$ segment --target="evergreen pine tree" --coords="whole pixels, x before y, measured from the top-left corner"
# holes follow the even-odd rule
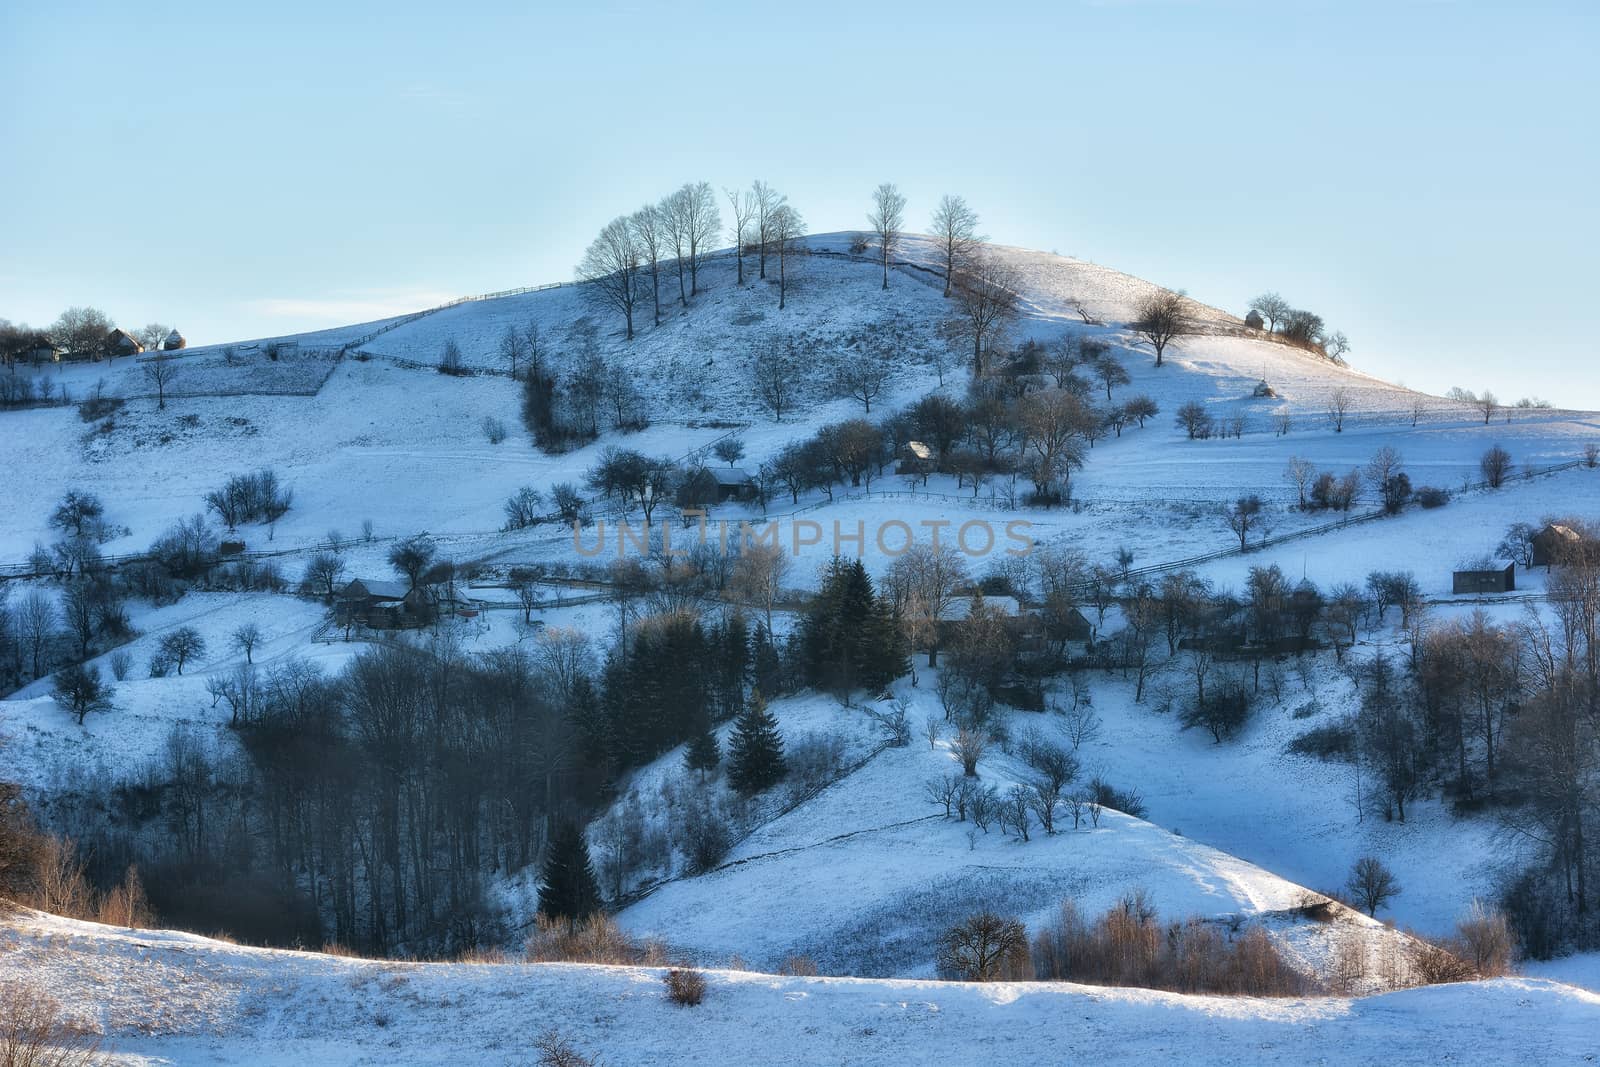
[[[753,640],[751,678],[753,688],[764,693],[782,693],[783,668],[778,648],[764,623],[758,622]]]
[[[539,898],[539,913],[550,920],[564,920],[570,925],[583,921],[601,910],[601,895],[593,868],[585,835],[578,823],[568,820],[561,824],[550,844],[542,871]]]
[[[716,768],[721,760],[721,749],[715,733],[707,722],[701,730],[692,737],[685,752],[684,763],[689,770],[699,772],[703,780],[706,774]]]
[[[738,791],[747,795],[759,792],[777,783],[786,773],[782,739],[775,719],[758,690],[752,693],[746,708],[738,717],[730,744],[729,767],[729,783]]]

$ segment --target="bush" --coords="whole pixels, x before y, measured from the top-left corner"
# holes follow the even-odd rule
[[[635,939],[622,930],[611,917],[598,913],[576,924],[539,914],[536,918],[535,928],[524,943],[526,961],[535,963],[552,962],[620,965],[658,965],[664,962],[665,952],[660,943]]]
[[[1041,980],[1067,980],[1108,986],[1133,986],[1178,992],[1258,996],[1300,996],[1312,987],[1307,978],[1286,963],[1262,928],[1255,925],[1236,937],[1233,924],[1223,926],[1195,918],[1162,926],[1148,897],[1137,890],[1112,907],[1095,924],[1086,923],[1073,900],[1064,901],[1055,924],[1041,931],[1033,942],[1034,975]]]
[[[679,847],[692,873],[704,873],[719,865],[732,847],[732,830],[725,816],[704,799],[689,804],[676,828]]]
[[[1440,488],[1429,486],[1423,486],[1416,491],[1415,497],[1419,505],[1426,509],[1434,509],[1446,505],[1450,499],[1449,491]]]
[[[534,1047],[539,1054],[538,1067],[597,1067],[597,1061],[581,1053],[564,1037],[555,1029],[547,1029],[537,1039]]]
[[[503,442],[508,434],[504,422],[492,416],[485,416],[481,422],[481,429],[489,443],[497,445]]]
[[[532,486],[522,486],[504,503],[504,511],[506,518],[504,529],[508,531],[520,530],[537,525],[542,520],[543,496]]]
[[[61,1005],[51,997],[21,982],[8,981],[0,984],[0,1063],[10,1067],[85,1067],[99,1062],[97,1039],[85,1029],[64,1019]]]
[[[242,523],[257,521],[274,522],[289,510],[292,502],[292,492],[279,484],[276,473],[269,469],[262,469],[252,473],[237,475],[229,479],[222,489],[210,492],[205,497],[206,504],[231,530]]]
[[[696,970],[685,968],[672,968],[664,977],[668,999],[681,1006],[697,1006],[703,1001],[707,983],[704,975]]]
[[[120,682],[126,680],[131,670],[132,664],[132,654],[127,648],[119,648],[109,655],[108,663],[112,674],[115,680]]]
[[[454,376],[463,376],[468,375],[472,372],[465,367],[462,353],[457,343],[453,339],[446,342],[437,367],[439,373]]]
[[[1136,818],[1146,818],[1147,810],[1138,791],[1134,789],[1123,791],[1117,789],[1101,776],[1097,775],[1090,780],[1088,787],[1088,800]]]
[[[85,422],[94,422],[118,412],[126,403],[123,398],[96,395],[82,402],[78,408],[78,413],[81,420]]]
[[[1314,757],[1319,759],[1349,761],[1354,759],[1356,746],[1356,730],[1350,722],[1339,722],[1314,728],[1292,740],[1289,745],[1289,751],[1295,754]]]

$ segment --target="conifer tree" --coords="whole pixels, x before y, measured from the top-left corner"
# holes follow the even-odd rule
[[[703,781],[708,772],[715,770],[721,760],[721,749],[715,733],[707,723],[691,739],[685,753],[684,762],[689,770],[699,772]]]
[[[758,622],[753,641],[751,679],[753,688],[764,693],[782,693],[783,668],[778,648],[765,624]]]
[[[576,822],[568,820],[561,824],[551,842],[542,871],[539,898],[539,913],[550,920],[565,920],[570,926],[587,919],[601,910],[601,896],[584,833]]]
[[[730,743],[729,782],[738,791],[747,795],[765,790],[782,779],[786,772],[782,741],[775,718],[770,712],[762,695],[758,691],[752,693],[747,706],[736,721],[734,733]]]

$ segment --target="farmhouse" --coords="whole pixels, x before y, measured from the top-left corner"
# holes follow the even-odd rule
[[[1453,572],[1452,587],[1453,594],[1485,594],[1510,592],[1515,590],[1515,563],[1509,563],[1502,569],[1493,568],[1460,570]]]
[[[437,600],[429,590],[422,586],[412,589],[404,582],[356,578],[348,583],[337,595],[334,608],[335,620],[340,626],[360,625],[375,629],[396,629],[420,627],[434,621],[438,614]]]
[[[113,356],[138,354],[144,351],[144,345],[131,335],[120,328],[114,328],[107,336],[106,349],[109,355]]]

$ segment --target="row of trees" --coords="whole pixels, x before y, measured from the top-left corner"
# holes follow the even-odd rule
[[[41,329],[0,319],[0,362],[14,372],[16,364],[34,352],[54,349],[73,359],[104,359],[118,354],[111,346],[110,335],[117,325],[102,311],[92,306],[67,308],[51,326]],[[171,332],[171,326],[159,323],[151,323],[131,334],[147,351],[159,348]]]
[[[1321,316],[1311,311],[1296,308],[1276,292],[1268,291],[1253,299],[1248,307],[1252,315],[1246,320],[1247,324],[1266,331],[1270,335],[1301,347],[1316,350],[1335,363],[1343,363],[1351,345],[1344,333],[1327,327]]]

